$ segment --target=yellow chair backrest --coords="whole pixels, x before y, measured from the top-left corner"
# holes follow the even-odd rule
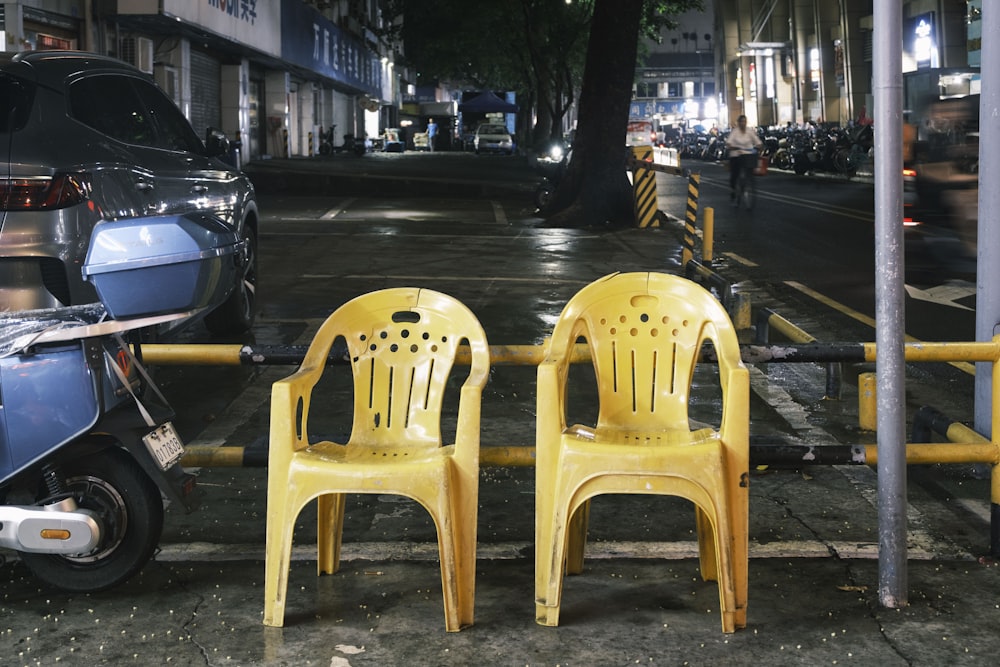
[[[440,414],[446,386],[458,346],[466,339],[474,350],[470,377],[479,377],[488,372],[488,351],[485,335],[479,322],[469,310],[449,297],[432,290],[413,288],[402,288],[368,294],[342,306],[317,333],[305,362],[324,363],[336,337],[350,331],[345,340],[352,369],[354,386],[354,418],[349,445],[374,446],[413,446],[422,444],[435,447],[441,445]],[[449,332],[467,332],[460,338]]]
[[[583,336],[589,343],[600,394],[598,430],[643,431],[674,429],[687,430],[689,394],[692,376],[703,342],[710,339],[717,350],[735,350],[737,356],[721,354],[722,378],[727,376],[725,370],[739,362],[736,334],[722,305],[709,293],[695,283],[673,275],[643,272],[610,275],[589,285],[576,294],[566,306],[551,338],[552,350],[567,348]]]

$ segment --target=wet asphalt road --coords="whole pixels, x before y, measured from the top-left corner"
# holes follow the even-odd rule
[[[671,498],[611,497],[594,502],[586,572],[567,580],[561,627],[542,628],[533,623],[533,469],[495,466],[482,469],[476,625],[452,636],[444,633],[433,526],[420,508],[390,496],[358,496],[349,501],[342,572],[330,577],[315,577],[315,517],[309,509],[298,519],[285,628],[262,627],[265,471],[260,468],[205,468],[199,473],[206,504],[191,516],[169,508],[160,553],[140,575],[117,590],[76,596],[40,588],[16,559],[1,568],[0,633],[9,648],[0,654],[2,665],[176,664],[181,665],[704,665],[737,664],[993,665],[1000,596],[997,568],[984,555],[988,537],[988,483],[957,470],[927,467],[911,472],[909,607],[892,611],[878,606],[876,477],[867,466],[826,467],[755,470],[751,483],[750,625],[732,636],[719,632],[716,585],[698,578],[691,506]],[[609,232],[543,229],[531,216],[528,183],[431,206],[422,198],[315,193],[304,199],[279,192],[261,193],[268,214],[261,226],[261,313],[252,336],[239,342],[307,345],[324,316],[359,292],[415,283],[454,294],[478,315],[492,344],[541,342],[567,298],[589,281],[616,270],[680,271],[679,227]],[[266,447],[270,383],[292,372],[289,367],[160,369],[156,369],[189,444]],[[752,367],[751,435],[758,441],[826,444],[872,442],[875,435],[857,429],[857,390],[847,381],[840,401],[825,397],[825,369],[814,364]],[[483,398],[483,445],[531,445],[534,435],[533,368],[497,366]],[[970,408],[963,395],[917,373],[907,391],[914,406],[930,401],[959,417]],[[333,386],[314,432],[338,432],[350,400]],[[709,395],[696,401],[693,415],[710,421],[716,405]],[[749,279],[745,286],[757,298],[782,299]],[[664,202],[682,212],[683,188]],[[193,329],[182,340],[203,341],[203,333]]]

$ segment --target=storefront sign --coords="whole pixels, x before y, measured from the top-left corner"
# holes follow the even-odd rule
[[[269,55],[280,56],[280,0],[118,0],[117,11],[122,16],[160,16],[196,26]]]
[[[282,2],[281,23],[281,57],[335,81],[358,92],[367,94],[376,99],[381,99],[382,66],[378,55],[368,48],[360,39],[341,29],[313,8],[301,2],[286,0]]]
[[[686,107],[686,100],[682,99],[678,99],[664,100],[656,100],[638,101],[630,103],[630,111],[629,116],[634,119],[651,118],[654,116],[663,116],[667,115],[680,116],[685,115]],[[695,109],[699,103],[694,102]]]

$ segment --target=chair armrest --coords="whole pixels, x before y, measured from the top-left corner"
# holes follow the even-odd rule
[[[565,357],[562,361],[548,357],[537,366],[536,399],[536,446],[541,447],[546,443],[557,442],[566,426],[565,403]]]
[[[482,387],[478,384],[472,383],[470,378],[461,388],[455,437],[455,457],[478,461],[480,440],[481,404]]]
[[[289,458],[294,451],[302,449],[308,446],[307,422],[311,393],[320,373],[310,369],[301,369],[295,373],[272,384],[271,399],[269,441],[269,462],[274,463]]]
[[[749,371],[741,364],[735,367],[730,367],[727,373],[721,375],[723,398],[723,413],[720,428],[720,437],[728,444],[745,450],[748,456],[749,448]]]

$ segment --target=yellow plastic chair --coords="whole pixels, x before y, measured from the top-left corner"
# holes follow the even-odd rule
[[[724,308],[709,292],[685,278],[657,273],[611,274],[585,287],[567,303],[554,329],[546,356],[538,368],[537,394],[536,543],[536,623],[558,626],[564,571],[573,575],[582,571],[590,499],[601,494],[653,494],[679,496],[695,503],[702,578],[719,582],[722,627],[726,634],[746,625],[748,552],[749,375],[741,360],[737,335]],[[596,427],[566,424],[566,401],[570,351],[580,336],[589,344],[598,385],[599,407]],[[690,385],[703,341],[710,339],[717,355],[723,405],[720,428],[691,429],[688,414]]]
[[[428,289],[398,288],[361,295],[337,309],[319,329],[297,373],[273,384],[269,452],[264,625],[283,626],[294,521],[305,504],[318,497],[318,576],[338,571],[346,493],[398,494],[414,499],[430,511],[438,533],[446,628],[451,633],[473,623],[479,468],[479,437],[481,394],[490,370],[489,350],[484,330],[470,310],[452,297]],[[334,339],[345,338],[354,375],[353,428],[348,443],[321,442],[309,445],[307,425],[313,389],[322,374]],[[442,446],[441,417],[445,386],[461,341],[467,341],[472,351],[469,373],[460,389],[455,444]]]

